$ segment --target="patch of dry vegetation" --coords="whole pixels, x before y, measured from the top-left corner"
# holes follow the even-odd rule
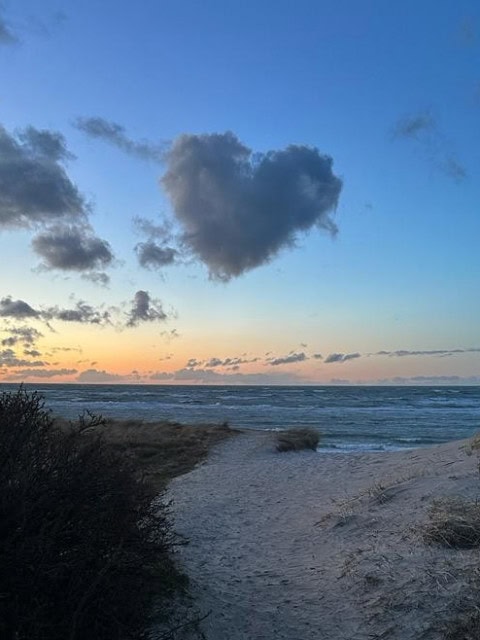
[[[279,452],[307,450],[316,450],[320,440],[320,434],[314,428],[300,428],[302,429],[291,428],[277,433],[276,438],[276,448]]]
[[[480,546],[480,504],[460,498],[442,499],[434,503],[430,512],[430,521],[425,527],[423,533],[424,540],[430,544],[439,544],[447,547],[459,549],[470,549]]]
[[[480,637],[480,608],[474,606],[470,611],[461,613],[456,620],[447,625],[443,635],[444,640],[478,640]]]
[[[94,432],[101,435],[118,453],[130,460],[140,477],[157,490],[162,490],[172,478],[190,471],[199,463],[205,460],[211,447],[239,433],[227,425],[203,425],[193,426],[167,421],[152,422],[109,420],[103,425],[95,426]]]

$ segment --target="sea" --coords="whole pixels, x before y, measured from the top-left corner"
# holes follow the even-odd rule
[[[480,430],[480,386],[213,386],[26,384],[25,389],[38,391],[44,398],[46,408],[54,414],[70,419],[75,419],[86,410],[106,418],[148,421],[168,420],[191,424],[221,424],[225,422],[235,428],[274,431],[290,428],[313,427],[322,434],[318,452],[384,451],[414,448],[468,437]],[[19,387],[11,384],[1,384],[0,391],[12,391]]]

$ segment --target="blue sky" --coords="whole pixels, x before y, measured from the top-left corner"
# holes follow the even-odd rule
[[[480,11],[476,2],[212,2],[142,0],[141,4],[44,1],[4,1],[0,15],[0,122],[4,132],[3,172],[0,176],[0,240],[4,264],[0,295],[0,380],[108,382],[277,383],[480,383],[479,283]],[[19,169],[19,158],[30,166],[33,160],[49,167],[48,188],[66,178],[78,208],[49,209]],[[38,157],[38,134],[45,131],[49,151]],[[28,198],[40,198],[30,211],[22,210]],[[232,160],[235,153],[247,155],[244,165]],[[235,173],[225,175],[230,159]]]

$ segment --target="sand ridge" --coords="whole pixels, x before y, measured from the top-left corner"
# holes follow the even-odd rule
[[[271,434],[252,432],[237,437],[216,447],[205,464],[171,482],[168,494],[173,500],[176,531],[190,542],[180,548],[180,559],[191,579],[191,591],[201,613],[210,613],[200,625],[208,640],[356,640],[388,638],[403,640],[440,639],[442,622],[470,596],[469,581],[476,572],[477,552],[426,545],[420,533],[434,498],[463,495],[475,500],[480,493],[476,455],[469,455],[464,441],[422,449],[391,453],[322,453],[308,452],[276,453]]]

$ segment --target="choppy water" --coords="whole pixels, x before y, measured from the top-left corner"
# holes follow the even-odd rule
[[[154,420],[168,419],[186,423],[221,423],[227,420],[232,427],[272,430],[294,427],[313,426],[322,433],[322,446],[327,450],[385,450],[413,447],[467,437],[480,430],[480,387],[366,387],[362,386],[340,387],[206,386],[84,385],[25,385],[29,389],[36,389],[45,397],[46,405],[55,414],[74,419],[85,409],[112,418]],[[15,385],[0,385],[0,390],[16,389]]]

